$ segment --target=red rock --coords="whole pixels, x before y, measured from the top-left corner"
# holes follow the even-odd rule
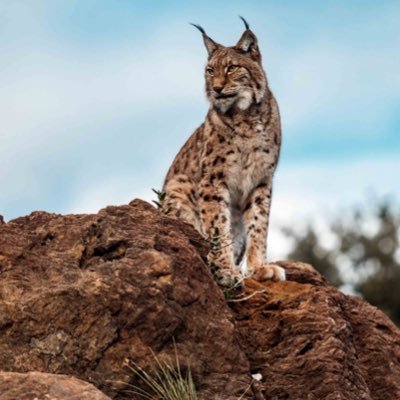
[[[205,265],[208,246],[194,229],[180,221],[165,217],[147,203],[135,199],[130,205],[106,208],[94,215],[60,215],[38,212],[0,225],[0,365],[2,370],[17,372],[37,371],[70,375],[91,383],[113,399],[135,399],[134,395],[126,393],[127,385],[141,383],[126,365],[133,361],[149,371],[156,365],[153,353],[161,360],[174,362],[176,349],[182,369],[191,368],[199,391],[199,399],[236,400],[247,390],[242,399],[289,399],[293,400],[330,399],[364,399],[383,400],[400,399],[400,332],[383,313],[359,299],[347,296],[327,285],[323,278],[310,267],[294,262],[281,263],[287,270],[289,281],[260,283],[250,280],[246,281],[246,300],[231,299],[227,302]],[[252,383],[251,372],[261,374],[263,380]]]
[[[206,244],[193,229],[182,222],[165,217],[147,203],[135,201],[129,205],[105,208],[96,215],[59,215],[37,212],[0,226],[0,364],[3,370],[19,372],[32,371],[68,374],[93,383],[99,388],[112,396],[121,391],[121,386],[113,383],[119,381],[129,382],[135,378],[126,365],[127,359],[146,367],[154,363],[151,351],[161,359],[174,359],[174,339],[183,367],[190,365],[196,376],[212,379],[213,374],[226,374],[226,379],[243,375],[248,383],[249,364],[238,342],[232,315],[204,262],[208,248]]]
[[[0,400],[56,400],[112,400],[98,390],[92,385],[73,377],[35,372],[24,373],[0,372]]]
[[[252,281],[247,283],[246,291],[248,295],[257,292],[262,292],[241,303],[230,303],[237,320],[236,326],[241,334],[241,341],[251,364],[252,373],[257,372],[263,376],[264,392],[267,399],[359,399],[378,400],[400,399],[400,331],[383,313],[359,298],[345,295],[334,288],[327,285],[324,279],[307,265],[293,262],[279,262],[287,271],[288,281],[284,282],[262,284]]]

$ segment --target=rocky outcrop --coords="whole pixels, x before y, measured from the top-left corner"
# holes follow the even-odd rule
[[[310,267],[296,262],[281,262],[288,274],[288,281],[259,283],[248,279],[244,293],[229,293],[226,299],[215,283],[205,263],[208,246],[191,226],[162,215],[149,204],[136,200],[128,205],[106,208],[94,215],[58,215],[39,212],[0,225],[0,368],[4,371],[24,373],[32,371],[73,376],[92,384],[112,399],[135,399],[134,395],[127,393],[130,384],[142,384],[129,366],[137,365],[149,371],[157,365],[156,359],[173,363],[178,359],[182,370],[191,369],[201,399],[236,400],[243,395],[242,399],[285,399],[298,400],[329,399],[364,399],[383,400],[400,398],[400,332],[386,316],[358,298],[346,296],[330,286]],[[261,381],[252,380],[251,374],[257,374]]]
[[[0,400],[45,400],[112,400],[106,396],[92,385],[70,376],[49,374],[37,372],[22,373],[4,372],[0,372]]]
[[[378,400],[400,399],[400,331],[383,313],[359,298],[345,295],[334,288],[327,285],[324,279],[308,265],[290,262],[283,262],[279,264],[287,270],[288,281],[262,285],[253,281],[247,283],[247,293],[262,292],[244,302],[231,304],[236,320],[236,327],[241,336],[241,343],[249,360],[253,373],[259,373],[263,376],[264,390],[267,399],[319,400],[348,399],[359,399]]]

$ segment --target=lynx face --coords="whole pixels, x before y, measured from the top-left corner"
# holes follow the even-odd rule
[[[210,102],[224,113],[233,107],[241,110],[245,110],[254,102],[258,103],[264,95],[266,87],[266,79],[260,62],[251,58],[250,56],[242,53],[236,48],[231,48],[219,47],[211,56],[206,67],[205,75],[206,85],[206,93]]]
[[[205,45],[208,52],[208,61],[205,72],[206,88],[206,93],[208,98],[212,105],[224,113],[233,108],[240,110],[246,110],[253,103],[260,103],[266,92],[267,86],[266,76],[262,67],[260,54],[255,34],[250,30],[246,21],[242,18],[247,28],[236,45],[232,47],[224,47],[208,37],[203,28],[198,25],[193,25],[202,32]]]

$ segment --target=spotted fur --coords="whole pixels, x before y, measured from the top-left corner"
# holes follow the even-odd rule
[[[272,191],[272,178],[278,162],[281,142],[281,129],[278,105],[268,86],[256,37],[246,24],[246,29],[236,46],[225,47],[210,39],[200,26],[194,25],[201,31],[208,54],[208,60],[205,70],[206,92],[210,105],[205,121],[192,135],[178,153],[166,176],[163,189],[166,195],[162,208],[166,214],[180,218],[193,225],[202,235],[211,240],[217,233],[219,242],[217,251],[210,252],[209,261],[217,266],[223,283],[228,284],[241,276],[240,263],[245,257],[248,274],[259,280],[285,280],[284,270],[279,266],[267,263],[266,254],[267,233]]]

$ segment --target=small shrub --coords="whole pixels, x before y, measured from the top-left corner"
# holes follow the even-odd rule
[[[154,355],[156,361],[157,367],[155,371],[151,373],[146,372],[140,367],[138,365],[130,366],[130,368],[135,375],[143,382],[143,387],[135,385],[128,385],[127,393],[132,393],[140,396],[141,398],[149,400],[197,400],[197,392],[195,387],[190,369],[188,369],[186,374],[182,373],[177,356],[176,358],[176,366],[166,362],[162,362]]]

